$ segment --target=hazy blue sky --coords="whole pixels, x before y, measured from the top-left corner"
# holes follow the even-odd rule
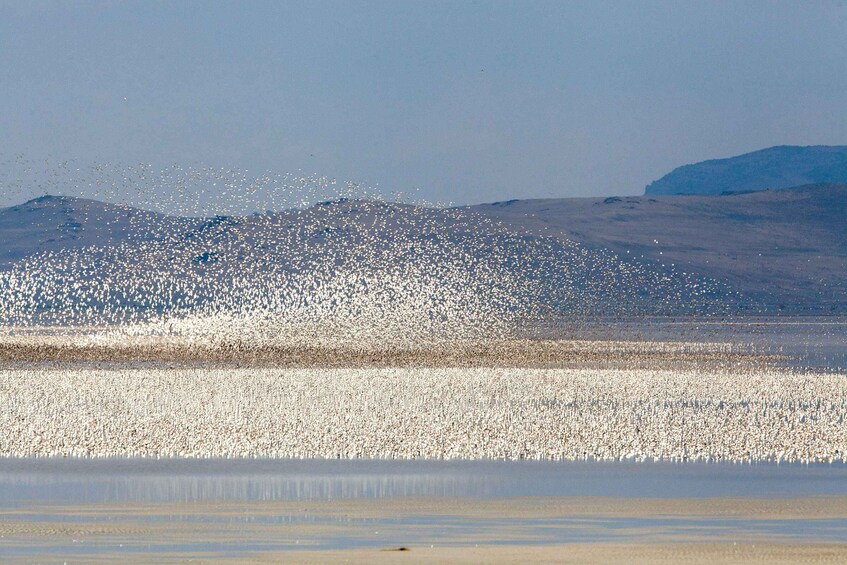
[[[377,184],[386,191],[419,188],[424,197],[464,203],[513,198],[641,193],[646,184],[679,164],[740,153],[777,144],[847,144],[847,4],[843,2],[325,2],[22,2],[0,2],[0,154],[100,162],[203,165],[283,172],[299,170]]]

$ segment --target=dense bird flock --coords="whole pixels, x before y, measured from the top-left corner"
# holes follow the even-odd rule
[[[67,328],[45,335],[42,328],[33,328],[30,334],[17,329],[9,333],[0,332],[0,368],[85,368],[94,364],[116,368],[207,367],[222,368],[245,367],[290,368],[425,367],[513,367],[578,368],[590,366],[637,368],[641,367],[743,364],[754,365],[773,364],[779,357],[753,352],[748,346],[726,343],[705,343],[625,341],[514,339],[501,340],[487,339],[399,346],[395,344],[366,347],[360,342],[335,344],[331,346],[271,345],[241,342],[200,344],[196,340],[170,336],[165,337],[124,335],[118,342],[114,333],[104,333],[98,329],[88,331]]]
[[[589,459],[779,461],[844,461],[847,448],[847,394],[842,375],[805,375],[771,369],[691,370],[434,368],[306,369],[69,370],[63,371],[0,371],[0,453],[10,456],[73,456],[359,458]]]
[[[120,203],[107,205],[68,196],[38,198],[0,212],[50,229],[38,252],[0,261],[0,456],[353,457],[397,458],[843,460],[847,395],[838,375],[798,374],[767,368],[721,344],[644,344],[601,342],[545,342],[526,338],[549,320],[687,312],[705,314],[723,313],[735,297],[721,284],[670,268],[664,269],[557,238],[536,236],[458,208],[435,207],[385,200],[354,185],[314,176],[249,175],[232,170],[102,166],[82,169],[66,162],[55,168],[16,157],[13,163],[35,171],[45,192],[75,192]],[[27,183],[3,180],[14,191]]]
[[[509,337],[548,318],[570,318],[674,312],[721,313],[734,296],[718,283],[672,269],[656,269],[647,264],[557,238],[534,236],[463,209],[423,206],[385,200],[359,186],[319,177],[267,175],[254,177],[232,170],[170,168],[156,173],[148,166],[76,169],[64,163],[45,182],[45,190],[58,189],[64,176],[73,189],[99,197],[130,202],[151,209],[168,209],[169,216],[125,206],[102,206],[70,197],[42,197],[13,208],[25,220],[58,211],[63,221],[41,252],[12,261],[0,269],[0,321],[9,326],[108,326],[118,341],[126,335],[176,336],[199,341],[328,345],[343,340],[368,344],[407,343]],[[216,206],[239,210],[242,214],[195,217],[190,215]],[[244,213],[248,202],[257,207],[259,201],[279,211]]]

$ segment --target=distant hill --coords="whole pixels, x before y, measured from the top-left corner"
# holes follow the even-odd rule
[[[79,198],[44,197],[0,211],[0,318],[49,321],[49,312],[77,312],[82,318],[105,308],[131,317],[176,306],[185,309],[231,300],[241,294],[245,300],[262,300],[268,292],[290,294],[289,303],[310,303],[313,290],[351,284],[367,292],[388,282],[421,278],[425,286],[401,284],[401,293],[423,300],[452,283],[459,306],[444,303],[449,312],[467,307],[465,287],[470,284],[484,297],[494,297],[508,311],[529,303],[543,306],[554,317],[764,313],[847,314],[847,184],[820,184],[780,190],[730,194],[517,200],[444,210],[365,200],[333,200],[304,209],[240,217],[178,218]],[[327,290],[323,299],[334,304],[339,295]],[[505,294],[488,294],[498,285]]]
[[[7,208],[0,208],[0,268],[21,259],[40,252],[63,251],[95,245],[104,246],[113,245],[130,237],[138,239],[150,239],[167,230],[174,230],[180,225],[189,225],[192,221],[167,216],[131,207],[109,204],[87,199],[48,195],[33,199],[22,204]]]
[[[786,188],[817,183],[847,183],[847,146],[777,146],[729,158],[710,160],[680,167],[648,185],[645,190],[645,195],[696,194],[716,194]]]
[[[321,203],[306,209],[245,216],[205,218],[175,218],[83,199],[46,197],[0,211],[0,322],[63,323],[70,317],[77,323],[138,319],[163,311],[193,312],[222,305],[239,310],[251,304],[279,303],[307,322],[342,307],[352,316],[384,311],[386,320],[403,311],[403,324],[411,318],[425,328],[426,304],[431,304],[439,314],[432,322],[453,324],[467,314],[536,320],[534,313],[572,319],[622,315],[723,314],[735,310],[741,297],[719,281],[633,256],[629,257],[525,228],[532,218],[513,216],[504,224],[486,209],[440,209],[376,201],[343,199]]]
[[[696,195],[523,200],[474,206],[473,210],[511,224],[519,225],[535,234],[546,234],[573,240],[591,248],[608,249],[621,256],[643,259],[658,266],[674,264],[676,268],[725,282],[728,286],[765,305],[767,310],[812,313],[847,312],[847,185],[824,184],[740,194],[708,196]]]

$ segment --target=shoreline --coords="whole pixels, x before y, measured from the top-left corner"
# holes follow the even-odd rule
[[[263,502],[228,502],[114,503],[70,505],[33,504],[27,507],[6,507],[0,515],[4,563],[63,559],[147,562],[166,562],[193,559],[238,563],[292,562],[297,563],[350,562],[354,563],[493,562],[668,562],[700,563],[715,562],[763,563],[776,562],[840,562],[847,557],[847,496],[827,498],[811,497],[784,500],[752,499],[639,499],[614,497],[516,498],[488,501],[448,498]],[[819,534],[798,537],[798,529],[819,527]]]
[[[475,546],[448,548],[409,547],[406,552],[391,548],[380,550],[297,551],[259,555],[230,562],[259,564],[280,561],[308,564],[341,562],[354,564],[385,563],[496,563],[501,564],[522,563],[551,563],[574,564],[589,563],[672,564],[709,565],[717,563],[759,564],[786,563],[842,563],[847,561],[847,545],[837,544],[754,542],[741,543],[726,541],[722,543],[712,542],[670,544],[645,543],[641,544],[576,544],[545,546],[521,545]],[[228,560],[215,560],[221,564]]]

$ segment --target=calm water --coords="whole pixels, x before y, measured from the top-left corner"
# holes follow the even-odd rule
[[[847,520],[828,518],[806,520],[794,518],[760,519],[698,515],[694,502],[691,516],[624,516],[586,515],[577,507],[563,516],[461,513],[468,501],[528,496],[593,496],[649,498],[748,497],[754,498],[821,497],[847,494],[847,465],[560,462],[463,462],[200,460],[39,460],[9,459],[0,461],[0,561],[66,561],[156,559],[175,556],[236,559],[268,551],[303,549],[333,549],[450,546],[481,544],[545,544],[615,542],[681,541],[706,539],[847,542]],[[310,502],[350,499],[394,500],[404,497],[454,499],[459,512],[446,515],[396,512],[358,514],[353,510],[327,514],[311,509]],[[264,503],[271,501],[299,501],[294,509],[275,511]]]
[[[283,500],[319,500],[353,498],[440,497],[499,498],[529,496],[600,496],[666,498],[687,497],[785,497],[847,495],[847,465],[691,463],[445,461],[234,460],[150,460],[0,459],[0,503],[5,506],[37,503],[66,504],[113,502],[117,501],[152,502],[228,500],[260,501]]]

